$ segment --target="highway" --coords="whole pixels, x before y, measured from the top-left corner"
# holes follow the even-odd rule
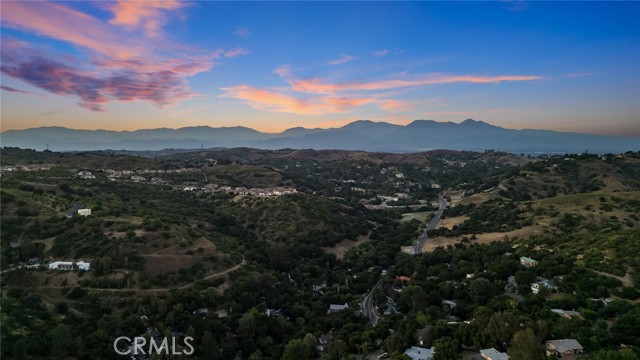
[[[422,253],[422,249],[425,243],[428,238],[428,231],[433,230],[440,221],[444,210],[448,204],[446,200],[440,195],[438,195],[439,208],[433,218],[429,221],[422,234],[418,238],[413,248],[413,253],[418,254]]]
[[[448,204],[446,200],[440,195],[438,194],[439,208],[433,218],[429,221],[422,234],[418,238],[413,248],[414,254],[420,254],[425,243],[428,238],[428,231],[434,229],[435,227],[440,221],[444,210]],[[382,275],[381,278],[367,294],[362,301],[361,305],[364,315],[369,319],[369,323],[373,326],[377,324],[379,317],[375,311],[373,301],[373,293],[380,285],[382,281]]]

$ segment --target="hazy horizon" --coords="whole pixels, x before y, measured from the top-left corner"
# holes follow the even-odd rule
[[[268,133],[278,133],[293,127],[336,128],[360,119],[405,125],[419,118],[458,123],[469,117],[509,129],[531,129],[631,137],[640,136],[640,30],[636,24],[640,2],[413,2],[261,3],[189,2],[169,0],[158,2],[35,2],[1,1],[2,45],[2,131],[54,126],[76,129],[131,130],[196,126],[225,127],[242,126]]]

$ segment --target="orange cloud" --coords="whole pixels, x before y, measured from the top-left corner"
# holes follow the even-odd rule
[[[335,93],[349,91],[366,91],[387,90],[397,88],[422,86],[426,85],[452,83],[464,82],[469,83],[499,83],[507,81],[523,81],[538,80],[543,77],[537,76],[511,76],[507,75],[501,76],[484,76],[464,75],[460,76],[452,75],[443,75],[435,74],[412,80],[384,80],[369,82],[358,82],[336,84],[326,83],[319,79],[299,80],[292,80],[290,84],[293,90],[298,92],[313,93]]]
[[[144,1],[118,0],[111,8],[114,17],[109,23],[123,26],[129,29],[134,29],[141,26],[145,29],[146,33],[153,36],[157,35],[161,27],[166,21],[163,11],[168,10],[177,10],[185,5],[177,0]]]
[[[379,107],[389,112],[406,112],[411,111],[412,104],[409,102],[401,100],[396,100],[390,99],[388,100],[380,100],[378,103]]]
[[[282,112],[307,115],[320,115],[332,113],[344,113],[354,107],[377,102],[375,98],[365,98],[331,97],[333,96],[304,99],[300,99],[280,93],[268,90],[261,89],[246,85],[222,88],[224,92],[221,96],[245,101],[251,106],[257,109],[276,112]]]

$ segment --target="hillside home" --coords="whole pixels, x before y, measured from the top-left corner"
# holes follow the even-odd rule
[[[575,354],[583,353],[583,348],[577,340],[573,339],[561,339],[559,340],[550,340],[545,342],[546,352],[546,356],[553,356],[559,359],[573,359]]]
[[[90,264],[90,263],[79,260],[81,261],[76,262],[76,265],[79,270],[89,271],[91,267]]]
[[[509,356],[505,353],[500,352],[498,351],[494,348],[487,348],[489,349],[484,349],[480,350],[480,353],[483,358],[487,360],[509,360]]]
[[[48,268],[51,270],[73,270],[73,262],[57,261],[48,264]]]
[[[86,208],[84,209],[79,209],[77,210],[77,214],[81,216],[90,216],[91,214],[91,209]]]
[[[327,349],[328,345],[332,342],[333,338],[332,332],[328,332],[330,333],[323,334],[319,339],[318,337],[317,346],[317,350],[321,352],[323,352]]]
[[[538,294],[542,288],[545,288],[549,290],[555,288],[555,284],[550,280],[546,279],[542,279],[538,281],[530,284],[531,286],[531,290],[533,294]]]
[[[525,267],[529,268],[537,266],[538,263],[539,262],[531,258],[522,256],[520,259],[520,263]]]
[[[327,313],[329,314],[339,312],[345,310],[349,308],[349,306],[346,302],[345,304],[330,304],[329,308]]]
[[[556,309],[551,309],[551,311],[559,315],[564,318],[570,319],[575,317],[580,318],[580,312],[570,310]]]

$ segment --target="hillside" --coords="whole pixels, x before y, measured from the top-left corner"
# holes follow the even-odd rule
[[[421,341],[456,358],[490,347],[512,354],[518,349],[518,337],[532,340],[532,353],[542,356],[542,340],[575,337],[585,349],[584,359],[602,360],[617,354],[619,342],[639,348],[640,252],[638,237],[640,226],[640,153],[531,157],[488,151],[480,153],[443,150],[406,154],[335,150],[261,150],[245,148],[137,155],[107,152],[57,153],[3,148],[1,181],[2,357],[11,357],[16,343],[27,346],[30,358],[48,358],[52,351],[83,359],[113,357],[112,337],[161,333],[180,341],[187,334],[194,335],[198,358],[217,359],[250,358],[280,359],[306,340],[313,358],[340,359],[336,347],[352,358],[364,352],[377,356],[384,351],[398,359],[410,343]],[[413,253],[416,241],[440,206],[438,194],[448,201],[441,220],[429,232],[421,252]],[[47,267],[51,261],[89,261],[91,269],[54,270]],[[330,332],[334,338],[330,348],[318,352],[317,339]],[[73,341],[63,350],[49,346],[61,333]],[[581,315],[571,318],[561,317],[549,309],[574,309]],[[531,284],[545,280],[554,285],[534,293]],[[522,255],[536,260],[537,265],[528,269],[519,262]],[[348,304],[349,311],[328,312],[330,304]],[[91,208],[90,216],[79,216],[79,208]],[[42,332],[49,339],[45,345],[39,341]],[[378,317],[372,327],[371,312]]]

